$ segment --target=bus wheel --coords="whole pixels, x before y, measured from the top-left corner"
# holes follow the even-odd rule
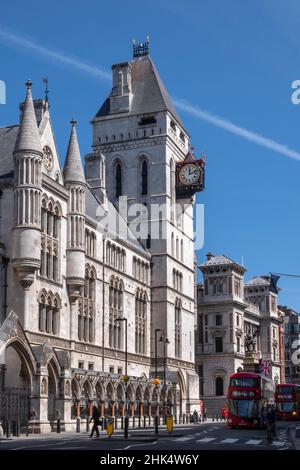
[[[236,426],[232,425],[229,427],[232,429],[236,429]]]

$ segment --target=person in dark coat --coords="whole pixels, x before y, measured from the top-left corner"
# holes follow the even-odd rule
[[[94,432],[95,432],[97,437],[99,437],[99,431],[98,427],[100,424],[100,413],[97,407],[95,406],[93,406],[92,416],[90,422],[94,421],[93,422],[93,425],[90,437],[93,437]]]

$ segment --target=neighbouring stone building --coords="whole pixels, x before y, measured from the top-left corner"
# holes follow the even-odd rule
[[[90,415],[93,403],[100,406],[101,415],[124,415],[126,393],[130,416],[153,415],[157,412],[164,413],[167,406],[178,418],[199,407],[199,384],[194,354],[195,296],[194,284],[193,199],[176,200],[175,164],[184,160],[189,150],[189,136],[176,112],[152,61],[145,49],[136,52],[134,60],[112,65],[112,90],[92,121],[93,130],[92,153],[86,156],[83,167],[76,134],[76,122],[72,119],[69,143],[63,169],[57,150],[48,100],[42,99],[33,100],[30,80],[26,85],[26,99],[20,106],[20,124],[0,128],[0,252],[2,263],[0,278],[0,369],[1,419],[7,419],[5,400],[14,396],[10,419],[17,415],[26,421],[29,406],[38,430],[49,431],[59,416],[64,429],[74,429],[76,417]],[[138,236],[134,210],[137,203],[148,210],[140,225],[150,230]],[[150,212],[154,204],[166,207],[165,215]],[[127,222],[121,205],[126,203],[131,210]],[[160,385],[153,385],[156,362],[160,379]],[[156,228],[160,237],[151,236]]]
[[[300,384],[300,374],[299,357],[300,335],[300,316],[298,312],[287,306],[279,306],[279,312],[283,320],[284,330],[283,334],[284,336],[285,369],[285,381],[282,383],[293,383]]]
[[[267,361],[270,366],[269,374],[275,383],[279,383],[281,367],[280,358],[280,326],[282,321],[277,308],[278,289],[274,278],[270,276],[258,276],[245,283],[244,281],[245,267],[223,255],[217,256],[208,253],[206,262],[200,265],[200,269],[203,275],[203,283],[197,285],[198,319],[195,339],[196,355],[196,369],[199,375],[200,398],[204,400],[208,415],[218,415],[221,408],[225,406],[227,389],[230,375],[236,372],[239,368],[243,369],[248,356],[254,357],[258,368],[260,360]]]

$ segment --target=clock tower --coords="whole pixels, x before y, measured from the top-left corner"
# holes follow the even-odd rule
[[[185,412],[199,408],[199,395],[198,377],[195,371],[194,344],[195,310],[195,275],[193,229],[193,193],[204,188],[204,162],[195,160],[189,151],[189,136],[175,109],[153,62],[149,55],[149,39],[144,43],[134,43],[133,60],[112,65],[112,89],[92,121],[93,129],[93,154],[86,156],[86,181],[96,194],[101,186],[101,175],[96,162],[105,157],[106,191],[108,200],[118,206],[122,197],[126,198],[130,214],[128,218],[129,224],[143,245],[151,254],[151,316],[148,320],[151,326],[151,349],[152,363],[151,375],[155,377],[155,351],[157,351],[158,375],[161,381],[166,381],[165,395],[163,399],[167,400],[167,393],[180,394]],[[144,217],[137,222],[135,207],[143,207]],[[164,378],[164,356],[166,373]]]

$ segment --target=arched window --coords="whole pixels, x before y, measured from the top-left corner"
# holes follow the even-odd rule
[[[60,318],[59,311],[60,313],[61,303],[60,298],[57,293],[54,295],[51,291],[47,294],[44,290],[39,299],[39,331],[47,333],[51,335],[59,335],[60,324]]]
[[[147,305],[147,296],[145,292],[138,289],[136,293],[135,304],[135,352],[138,354],[146,354],[146,335]]]
[[[123,349],[123,321],[115,321],[119,318],[123,318],[123,285],[121,281],[117,278],[112,277],[109,286],[109,347],[117,349]]]
[[[82,296],[78,301],[78,339],[81,341],[92,343],[94,342],[94,329],[95,307],[95,292],[96,274],[94,269],[87,264],[85,272],[85,283]]]
[[[215,380],[215,386],[216,396],[223,396],[224,394],[224,382],[222,377],[217,377]]]
[[[47,202],[46,197],[43,197],[41,211],[41,260],[40,275],[54,281],[59,281],[59,239],[60,217],[61,212],[58,203],[54,203],[54,201]]]
[[[180,358],[181,356],[181,300],[177,298],[175,301],[175,357]]]
[[[146,161],[144,160],[142,164],[142,172],[141,176],[142,176],[141,194],[143,195],[147,195],[148,193],[148,166]]]
[[[122,163],[118,162],[115,168],[115,174],[116,192],[116,198],[119,198],[122,194],[122,169],[121,164]]]

